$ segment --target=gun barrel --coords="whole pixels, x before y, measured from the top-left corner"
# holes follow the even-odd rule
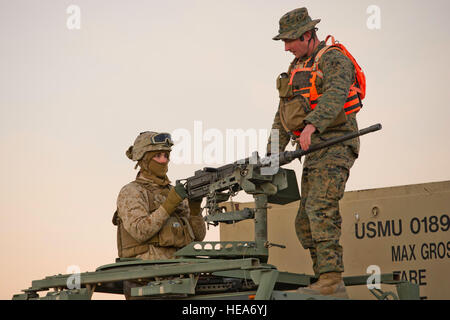
[[[375,131],[381,130],[382,126],[381,124],[376,124],[371,126],[352,133],[346,134],[340,137],[334,138],[328,140],[312,146],[306,151],[301,149],[293,151],[286,151],[279,154],[279,166],[285,165],[285,164],[289,163],[295,159],[324,148],[346,141]]]

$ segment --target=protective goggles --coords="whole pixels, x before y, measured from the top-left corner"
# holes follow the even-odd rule
[[[154,144],[162,144],[173,145],[173,142],[171,138],[171,135],[167,133],[160,133],[150,137],[151,142]]]

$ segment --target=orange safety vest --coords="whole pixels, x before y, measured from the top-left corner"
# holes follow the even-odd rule
[[[320,59],[324,53],[330,50],[338,50],[345,54],[352,62],[356,71],[355,81],[351,86],[345,103],[343,107],[346,114],[355,113],[361,109],[363,100],[365,96],[365,91],[366,85],[365,76],[361,68],[353,57],[342,44],[336,42],[333,36],[328,35],[324,43],[326,43],[330,37],[332,40],[332,45],[324,46],[315,56],[308,59],[298,68],[291,71],[289,86],[293,86],[294,76],[299,72],[306,72],[311,74],[307,76],[310,80],[307,86],[300,88],[293,88],[294,95],[299,94],[308,99],[312,110],[318,105],[318,99],[322,96],[317,93],[316,82],[317,77],[323,78],[323,73],[318,67]],[[300,136],[301,131],[295,131],[293,132],[296,136]],[[315,59],[312,62],[311,59]]]

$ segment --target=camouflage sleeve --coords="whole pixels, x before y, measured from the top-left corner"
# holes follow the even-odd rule
[[[283,152],[288,144],[290,140],[290,137],[286,132],[281,122],[279,113],[279,109],[278,109],[275,115],[272,127],[272,130],[278,130],[279,138],[279,152]],[[273,138],[271,133],[269,137],[266,150],[268,155],[269,154],[273,152],[271,152]]]
[[[123,187],[119,194],[117,202],[118,214],[126,231],[138,242],[144,242],[150,239],[160,231],[169,216],[165,209],[161,206],[150,214],[149,216],[147,199],[145,195],[132,186],[128,185]]]
[[[195,238],[194,240],[197,241],[201,241],[205,238],[206,234],[206,227],[205,222],[202,216],[191,216],[189,219]]]
[[[353,84],[355,75],[355,70],[351,60],[338,50],[330,50],[324,53],[319,63],[319,68],[323,73],[323,86],[322,95],[319,99],[318,104],[313,111],[310,112],[305,119],[305,122],[313,124],[320,133],[324,132],[328,126],[333,123],[342,109],[346,101],[350,87]]]

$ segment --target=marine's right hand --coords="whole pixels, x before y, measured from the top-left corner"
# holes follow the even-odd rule
[[[309,148],[311,144],[311,136],[316,130],[315,126],[311,124],[307,124],[305,128],[303,129],[301,134],[297,141],[299,141],[300,145],[302,150],[307,151]]]

